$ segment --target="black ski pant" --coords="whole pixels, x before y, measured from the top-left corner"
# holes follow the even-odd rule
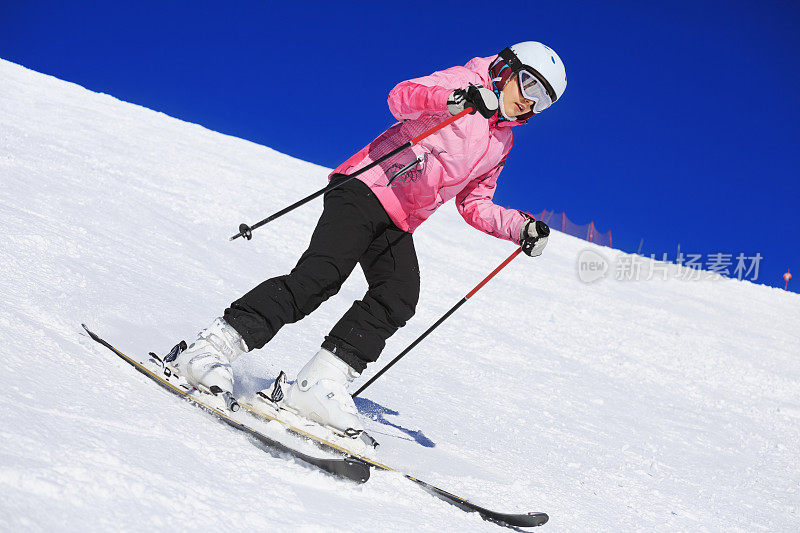
[[[312,235],[309,246],[291,272],[265,281],[231,304],[224,314],[225,320],[241,334],[249,349],[262,348],[285,324],[297,322],[315,310],[326,300],[337,292],[358,263],[362,266],[369,288],[362,299],[355,302],[329,333],[322,346],[331,351],[357,371],[362,372],[368,363],[376,360],[385,346],[385,341],[414,315],[420,287],[418,262],[411,234],[400,229],[393,223],[369,187],[355,178],[325,194],[323,212]]]

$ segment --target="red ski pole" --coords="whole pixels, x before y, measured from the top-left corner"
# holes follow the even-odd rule
[[[250,226],[244,223],[240,224],[239,229],[239,233],[230,237],[231,241],[239,237],[244,237],[249,241],[252,237],[252,231],[268,223],[318,197],[326,192],[335,188],[351,180],[404,150],[413,146],[422,140],[457,120],[473,111],[473,107],[467,107],[462,111],[455,115],[450,117],[439,124],[415,137],[409,141],[343,179],[338,180],[334,183],[330,183],[325,187],[264,219]]]
[[[471,297],[476,293],[494,277],[498,273],[505,267],[518,255],[522,252],[522,248],[518,248],[478,284],[463,298],[440,318],[428,329],[382,369],[369,380],[351,396],[355,398],[384,373],[415,347],[429,334],[450,316]]]

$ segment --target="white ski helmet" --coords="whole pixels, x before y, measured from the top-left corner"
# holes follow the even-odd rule
[[[504,48],[492,63],[489,70],[493,83],[493,87],[499,98],[504,87],[512,75],[531,74],[531,78],[539,82],[547,97],[548,102],[543,102],[541,107],[526,114],[515,117],[516,120],[525,120],[550,105],[561,97],[565,91],[567,82],[565,68],[563,63],[555,51],[540,42],[527,41]]]

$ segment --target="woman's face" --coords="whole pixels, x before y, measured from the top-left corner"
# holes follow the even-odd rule
[[[519,89],[518,78],[516,75],[510,78],[503,89],[503,103],[505,114],[509,117],[515,117],[521,115],[530,111],[534,102],[523,97]]]

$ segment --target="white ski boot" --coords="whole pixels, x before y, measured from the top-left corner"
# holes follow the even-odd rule
[[[233,389],[233,376],[231,363],[243,353],[248,351],[246,344],[237,331],[222,318],[216,318],[210,326],[199,332],[198,337],[187,349],[179,354],[172,363],[180,374],[192,385],[205,392],[209,392],[213,394],[226,393],[230,394]]]
[[[347,391],[347,384],[360,375],[346,363],[326,349],[320,349],[299,373],[296,380],[285,395],[283,406],[312,421],[331,428],[351,438],[357,438],[363,433],[363,427],[351,395]]]

